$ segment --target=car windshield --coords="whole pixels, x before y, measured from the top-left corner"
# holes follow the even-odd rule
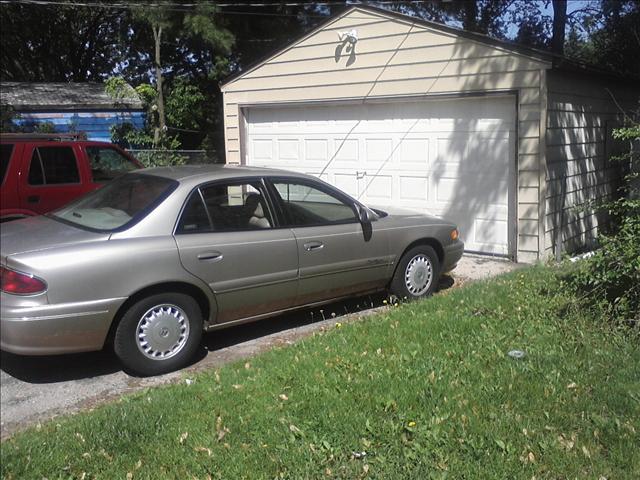
[[[54,212],[50,216],[68,223],[93,230],[106,231],[113,231],[123,229],[138,222],[157,206],[178,186],[176,181],[160,177],[142,174],[130,174],[121,177],[109,183],[103,187]]]

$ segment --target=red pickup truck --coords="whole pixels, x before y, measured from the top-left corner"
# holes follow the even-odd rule
[[[128,171],[143,167],[136,159],[115,145],[104,142],[87,141],[82,135],[16,134],[1,134],[0,139],[1,154],[0,173],[0,222],[46,213],[62,206],[74,199],[101,186],[106,182]]]

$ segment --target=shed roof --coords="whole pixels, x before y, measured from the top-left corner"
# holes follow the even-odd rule
[[[0,104],[5,105],[10,105],[18,111],[51,110],[84,110],[95,109],[114,110],[118,109],[141,110],[143,106],[142,102],[133,88],[129,86],[130,92],[123,98],[115,99],[106,93],[104,83],[52,83],[14,82],[1,82],[0,87]]]

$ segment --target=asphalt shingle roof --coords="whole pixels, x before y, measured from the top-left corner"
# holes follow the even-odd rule
[[[0,104],[5,105],[10,105],[17,110],[38,110],[47,109],[66,110],[89,109],[142,109],[143,105],[135,90],[130,87],[130,93],[127,97],[116,100],[106,93],[104,84],[100,83],[42,83],[20,82],[1,82],[0,87]]]

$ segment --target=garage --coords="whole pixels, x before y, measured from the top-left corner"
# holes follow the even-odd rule
[[[515,162],[515,98],[507,96],[432,101],[323,106],[273,107],[251,108],[245,113],[247,154],[246,164],[292,170],[315,175],[345,191],[366,204],[384,209],[393,206],[452,219],[465,234],[465,245],[469,251],[507,255],[509,250],[509,207],[513,194],[511,170]]]
[[[614,153],[610,130],[624,121],[620,108],[634,110],[640,97],[637,81],[611,76],[548,53],[436,23],[369,6],[353,5],[254,65],[234,74],[220,85],[223,96],[226,164],[282,168],[316,175],[372,207],[408,209],[456,220],[467,251],[506,257],[518,262],[530,263],[593,246],[602,225],[594,204],[614,194],[619,173],[606,158]]]

